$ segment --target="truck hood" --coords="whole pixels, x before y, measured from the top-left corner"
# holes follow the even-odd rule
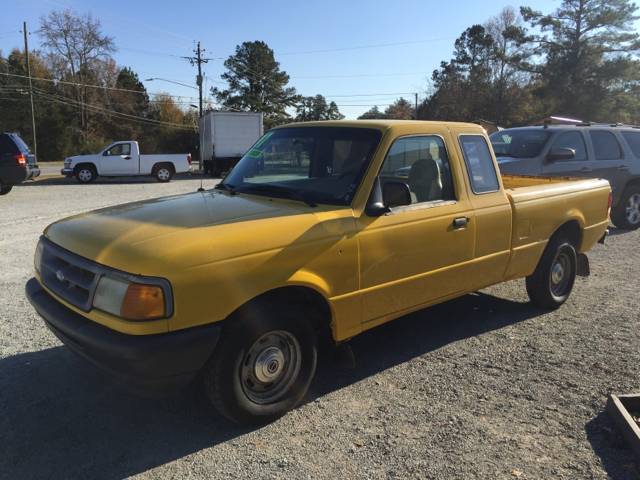
[[[130,273],[166,277],[168,272],[186,269],[280,247],[293,243],[318,223],[318,214],[334,207],[311,208],[293,201],[243,194],[233,196],[223,193],[208,191],[142,201],[102,209],[81,214],[61,220],[48,226],[44,235],[62,248],[99,263]],[[313,241],[339,232],[327,232],[322,228],[305,240]]]
[[[96,157],[96,154],[89,154],[85,155],[79,155],[67,157],[65,158],[71,160],[73,164],[74,163],[80,161],[85,160]]]

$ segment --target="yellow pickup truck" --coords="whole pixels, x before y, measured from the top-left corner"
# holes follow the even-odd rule
[[[211,190],[110,207],[61,220],[47,227],[35,251],[35,277],[26,284],[27,297],[51,329],[72,351],[121,384],[143,394],[167,393],[186,386],[201,371],[206,391],[215,406],[230,419],[247,425],[271,421],[294,407],[306,392],[316,369],[318,340],[326,336],[336,346],[361,332],[408,313],[507,280],[525,277],[528,294],[537,307],[557,308],[569,297],[576,275],[588,275],[589,265],[584,252],[606,236],[612,194],[607,181],[500,176],[486,132],[477,125],[439,122],[343,121],[294,124],[276,128],[264,135],[221,183]]]

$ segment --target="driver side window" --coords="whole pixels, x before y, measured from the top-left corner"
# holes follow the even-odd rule
[[[127,143],[125,144],[119,144],[115,145],[109,149],[104,153],[105,156],[128,155],[130,154],[131,150],[131,144]]]
[[[550,151],[553,151],[559,148],[569,148],[575,150],[575,157],[571,160],[587,160],[586,147],[581,133],[576,131],[577,132],[566,132],[561,134],[554,142]]]
[[[408,184],[411,194],[411,204],[443,200],[455,200],[450,164],[443,140],[437,136],[417,136],[397,139],[391,147],[382,165],[379,175],[382,187],[387,181],[402,182]]]

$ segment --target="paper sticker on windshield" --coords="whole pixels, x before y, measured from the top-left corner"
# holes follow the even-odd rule
[[[262,153],[262,151],[260,150],[252,149],[248,152],[247,152],[246,156],[250,157],[255,158],[259,157]]]
[[[271,136],[272,136],[273,132],[269,132],[253,147],[256,148],[260,146]]]

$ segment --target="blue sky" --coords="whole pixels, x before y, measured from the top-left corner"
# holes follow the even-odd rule
[[[483,23],[509,5],[518,10],[521,5],[530,6],[545,13],[551,13],[561,4],[560,0],[539,0],[516,3],[503,0],[484,2],[461,0],[452,3],[441,1],[350,1],[296,2],[288,0],[219,2],[157,0],[152,2],[113,0],[109,2],[94,0],[4,0],[2,25],[0,29],[0,48],[6,56],[13,47],[23,48],[22,26],[27,21],[30,49],[38,49],[40,42],[35,32],[39,27],[39,17],[55,9],[73,8],[80,13],[91,12],[102,24],[103,32],[114,37],[119,51],[113,55],[118,65],[131,67],[139,76],[149,92],[163,92],[184,96],[183,102],[197,104],[197,90],[160,80],[144,81],[149,78],[160,78],[194,86],[197,69],[179,57],[192,56],[197,40],[205,50],[203,57],[212,59],[204,66],[207,97],[211,86],[225,87],[219,76],[224,72],[223,61],[235,52],[236,46],[246,41],[264,40],[274,52],[281,66],[291,77],[289,85],[305,96],[324,95],[328,101],[335,101],[347,119],[354,119],[376,104],[381,110],[401,96],[413,101],[415,92],[421,98],[433,70],[452,57],[454,40],[467,28],[476,23]],[[640,30],[640,20],[634,26]]]

